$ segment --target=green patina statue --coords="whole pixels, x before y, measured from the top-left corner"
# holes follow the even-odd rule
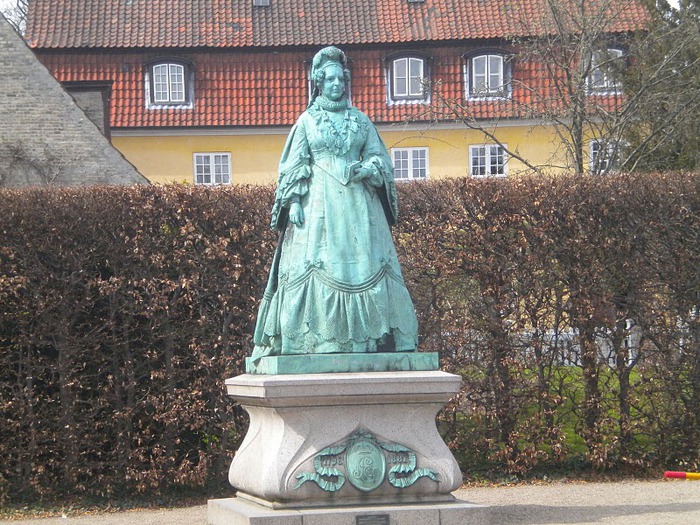
[[[417,346],[417,322],[412,302],[404,282],[389,228],[397,218],[397,200],[391,160],[386,148],[368,117],[348,103],[346,87],[350,77],[344,53],[335,47],[327,47],[317,53],[312,62],[312,77],[315,85],[308,108],[300,117],[290,132],[280,161],[278,185],[272,216],[272,227],[280,231],[279,242],[258,316],[254,337],[255,348],[246,370],[255,373],[283,373],[337,371],[358,371],[356,367],[336,369],[311,369],[308,360],[297,360],[291,370],[282,371],[259,366],[269,356],[333,355],[333,363],[362,354],[407,353],[415,351]],[[383,369],[417,369],[414,364],[387,367]],[[365,370],[378,370],[376,366],[359,366]],[[432,370],[436,363],[426,366]]]

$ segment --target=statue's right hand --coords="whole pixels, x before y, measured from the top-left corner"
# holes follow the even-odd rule
[[[289,214],[289,218],[290,222],[291,222],[297,226],[301,226],[304,221],[304,216],[303,211],[301,206],[299,202],[294,202],[290,205]]]

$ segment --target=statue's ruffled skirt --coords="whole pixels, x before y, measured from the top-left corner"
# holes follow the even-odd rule
[[[345,283],[335,279],[318,267],[311,267],[291,282],[281,278],[274,294],[265,293],[260,308],[254,337],[255,347],[252,357],[254,361],[266,355],[392,351],[414,351],[417,346],[417,323],[412,301],[400,275],[387,264],[374,275],[362,283]]]

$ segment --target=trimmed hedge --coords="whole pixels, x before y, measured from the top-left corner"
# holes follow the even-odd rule
[[[626,465],[699,468],[700,457],[700,177],[684,173],[588,178],[572,177],[478,181],[467,179],[400,185],[401,219],[393,233],[419,317],[422,350],[439,351],[445,369],[464,376],[463,391],[440,416],[440,428],[468,474],[527,474],[580,461],[601,469]],[[245,418],[225,396],[224,379],[241,373],[243,360],[252,348],[251,334],[277,236],[268,227],[272,187],[197,188],[189,186],[166,187],[4,190],[0,192],[0,422],[0,501],[11,502],[79,493],[94,496],[157,495],[181,488],[208,490],[224,486],[228,464],[245,430]]]

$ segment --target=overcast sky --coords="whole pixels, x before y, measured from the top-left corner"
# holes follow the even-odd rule
[[[16,4],[16,0],[0,0],[0,11],[4,11],[9,7],[15,4]]]

